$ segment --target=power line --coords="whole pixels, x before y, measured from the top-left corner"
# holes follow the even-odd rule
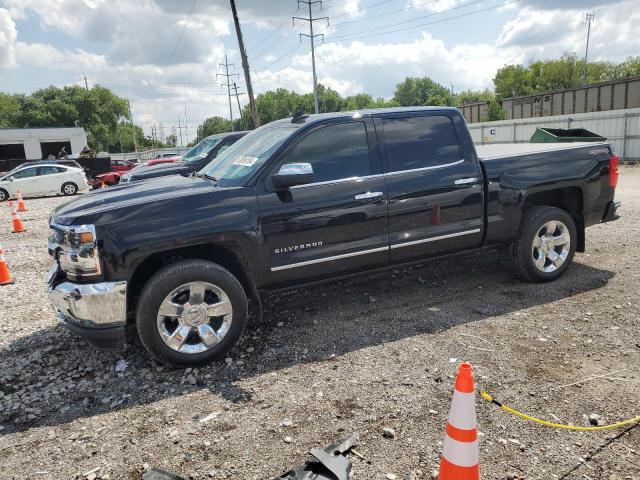
[[[408,30],[445,22],[460,18],[461,18],[499,8],[503,6],[517,2],[519,0],[510,0],[500,4],[451,17],[448,17],[444,19],[434,21],[383,32],[361,35],[359,34],[381,29],[379,28],[373,29],[333,38],[331,40],[332,43],[342,40],[349,39],[359,39],[380,36],[404,31]],[[440,12],[438,14],[442,13],[473,4],[483,0],[476,0],[476,1],[457,7]],[[408,22],[400,22],[404,24]],[[432,14],[432,16],[437,14]]]
[[[165,62],[165,67],[169,65],[175,54],[180,43],[193,12],[198,0],[193,0],[193,2],[190,11],[178,37],[174,47],[166,63]],[[164,74],[164,68],[160,77],[161,79]]]
[[[318,101],[317,82],[315,59],[315,54],[314,39],[319,36],[324,37],[322,33],[314,35],[313,28],[315,21],[326,20],[328,26],[329,24],[329,17],[313,17],[312,6],[315,4],[319,4],[322,11],[322,0],[298,0],[298,7],[301,3],[308,6],[308,17],[298,17],[296,16],[292,17],[292,26],[295,26],[295,19],[308,22],[309,26],[309,34],[300,33],[300,42],[303,36],[310,38],[311,48],[313,83],[314,111],[317,115],[319,111]]]
[[[402,21],[385,25],[380,27],[376,27],[336,37],[335,39],[339,39],[376,31],[379,30],[384,30],[390,27],[398,26],[439,15],[483,2],[484,0],[473,0],[473,1],[463,4],[438,12],[436,12],[407,20]],[[336,26],[349,22],[344,22],[334,25]],[[475,13],[480,11],[470,12]],[[408,28],[415,28],[413,27],[405,27]]]

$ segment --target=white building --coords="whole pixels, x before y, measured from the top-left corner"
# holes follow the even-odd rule
[[[30,128],[24,129],[0,128],[0,160],[7,159],[19,159],[34,160],[46,158],[49,153],[57,155],[63,145],[68,154],[78,154],[87,144],[86,133],[82,127],[64,127],[54,128]]]

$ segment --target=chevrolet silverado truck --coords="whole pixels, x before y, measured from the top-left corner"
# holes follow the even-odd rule
[[[249,304],[259,315],[262,294],[461,253],[500,248],[507,250],[516,274],[528,282],[554,281],[568,269],[576,251],[585,251],[585,227],[617,219],[618,202],[614,202],[619,160],[608,143],[474,145],[461,113],[454,108],[410,107],[310,115],[300,114],[262,126],[243,137],[192,177],[171,176],[98,190],[58,207],[50,217],[49,251],[55,261],[47,281],[58,320],[102,349],[124,347],[126,325],[133,324],[142,343],[156,360],[178,366],[197,365],[222,357],[237,343],[247,322]]]

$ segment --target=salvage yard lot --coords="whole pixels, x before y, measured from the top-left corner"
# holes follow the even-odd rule
[[[159,467],[192,478],[270,479],[305,460],[305,450],[359,432],[358,457],[351,455],[355,479],[410,478],[431,479],[438,462],[457,364],[464,359],[473,364],[478,384],[504,403],[539,417],[584,426],[593,412],[609,423],[639,415],[640,393],[640,168],[623,167],[616,198],[624,203],[620,221],[587,229],[587,254],[579,254],[564,278],[550,284],[523,284],[501,263],[500,252],[485,252],[272,296],[266,300],[264,320],[252,319],[240,344],[232,352],[230,361],[196,369],[176,370],[153,364],[136,341],[124,352],[99,352],[57,325],[44,286],[50,260],[46,252],[47,220],[51,209],[67,199],[55,197],[26,200],[30,210],[21,216],[28,232],[10,235],[10,218],[5,204],[0,214],[0,241],[17,284],[0,288],[0,480],[86,478],[139,479],[145,467]],[[640,426],[613,431],[586,433],[559,431],[524,422],[480,400],[477,404],[482,478],[640,480]],[[395,439],[383,438],[384,427],[395,429]],[[576,385],[577,381],[606,374],[611,375]]]

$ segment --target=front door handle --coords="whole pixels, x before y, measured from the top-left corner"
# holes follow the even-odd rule
[[[367,192],[361,194],[355,195],[355,199],[358,200],[365,199],[369,199],[381,197],[383,196],[383,192]]]
[[[478,178],[474,177],[469,177],[471,178],[462,178],[454,181],[455,185],[460,185],[476,183],[478,182]]]

